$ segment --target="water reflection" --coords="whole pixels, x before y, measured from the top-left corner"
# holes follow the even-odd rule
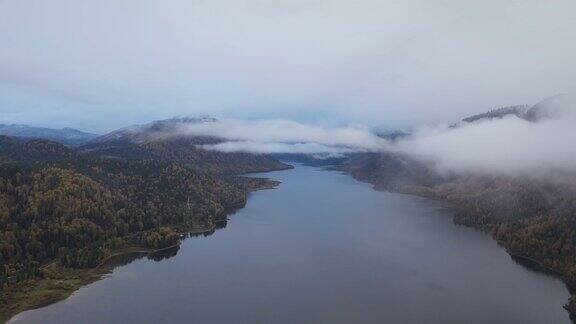
[[[138,251],[134,252],[129,252],[111,256],[102,267],[111,271],[115,269],[129,264],[135,261],[145,258],[158,262],[169,259],[176,256],[180,249],[180,244],[166,249],[162,249],[151,253]],[[208,237],[213,235],[217,231],[226,228],[228,221],[226,219],[215,222],[214,229],[209,231],[191,232],[182,235],[181,242],[189,238],[198,237]]]
[[[115,269],[129,264],[135,261],[145,257],[149,254],[145,252],[134,252],[132,253],[126,253],[115,255],[109,258],[106,262],[102,267],[111,271]]]
[[[548,268],[541,265],[537,262],[528,258],[516,256],[514,255],[510,255],[511,259],[517,264],[527,269],[536,273],[543,274],[550,276],[555,278],[562,279],[562,276],[556,272]]]
[[[179,250],[180,250],[180,246],[175,246],[170,248],[161,250],[150,254],[146,257],[150,260],[152,260],[158,262],[169,259],[176,256]]]

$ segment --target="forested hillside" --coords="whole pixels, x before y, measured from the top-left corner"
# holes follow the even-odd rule
[[[212,123],[217,121],[211,118],[176,118],[157,121],[145,125],[126,128],[105,135],[79,148],[80,153],[93,158],[118,159],[153,159],[180,163],[205,172],[219,174],[235,174],[285,169],[290,167],[268,155],[260,154],[236,153],[226,153],[207,150],[197,147],[204,144],[214,144],[223,141],[219,138],[200,136],[182,136],[177,131],[184,128],[188,125],[198,123]]]
[[[151,231],[147,236],[135,238],[130,243],[137,243],[156,248],[175,243],[176,237],[153,238],[163,226],[178,225],[194,228],[210,228],[218,218],[222,218],[227,210],[243,206],[246,198],[242,190],[224,182],[200,174],[178,165],[153,162],[113,162],[90,163],[85,165],[66,168],[52,166],[37,170],[28,170],[16,167],[4,168],[0,184],[0,238],[4,272],[0,275],[0,282],[4,283],[15,276],[17,281],[38,275],[38,266],[57,257],[63,265],[75,267],[94,267],[112,251],[124,245],[126,236],[145,231]]]
[[[42,269],[56,263],[59,267],[75,269],[93,268],[99,265],[110,255],[128,247],[158,249],[178,244],[181,234],[190,231],[209,231],[214,229],[217,222],[225,220],[226,213],[245,205],[247,191],[274,185],[265,180],[246,180],[218,174],[225,173],[265,170],[258,157],[249,155],[224,156],[202,159],[212,154],[193,147],[179,155],[175,147],[164,149],[160,143],[145,145],[157,145],[151,151],[165,153],[137,158],[102,158],[67,148],[61,144],[45,140],[22,141],[7,137],[0,137],[0,285],[3,289],[0,310],[3,317],[16,312],[20,306],[12,302],[16,293],[29,286],[38,286],[38,280],[49,279],[55,274]],[[221,169],[221,160],[217,157],[241,162],[236,169]],[[268,157],[273,162],[268,170],[288,167]],[[202,160],[202,164],[192,162]],[[184,146],[190,143],[179,143]]]

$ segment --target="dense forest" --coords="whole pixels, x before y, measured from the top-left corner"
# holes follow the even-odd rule
[[[85,149],[70,149],[61,144],[45,140],[19,140],[2,135],[0,139],[0,287],[5,288],[45,276],[44,267],[56,263],[62,267],[79,269],[96,267],[114,252],[133,246],[151,249],[160,249],[178,244],[183,232],[213,229],[219,221],[225,220],[226,213],[243,206],[248,191],[271,186],[275,183],[260,179],[250,179],[232,176],[232,171],[237,173],[286,168],[287,166],[268,157],[236,155],[221,163],[220,154],[204,151],[201,156],[212,156],[200,166],[193,162],[196,148],[191,148],[178,156],[175,147],[164,148],[162,142],[143,144],[139,148],[154,146],[153,155],[136,158],[117,157],[113,158],[98,157],[86,153]],[[226,166],[233,159],[242,160],[238,167],[232,170]],[[10,299],[3,295],[1,304]]]
[[[561,276],[565,281],[572,292],[576,292],[576,187],[576,176],[566,174],[546,180],[527,177],[439,175],[432,166],[404,155],[391,153],[363,153],[353,155],[339,167],[360,180],[371,183],[378,189],[420,195],[452,203],[458,209],[454,219],[456,223],[474,227],[488,232],[514,256],[524,258]],[[576,294],[566,307],[572,315],[576,314]]]

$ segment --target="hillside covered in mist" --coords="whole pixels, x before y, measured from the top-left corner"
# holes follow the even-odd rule
[[[489,233],[513,255],[530,261],[561,276],[572,290],[576,289],[576,169],[569,157],[576,152],[572,138],[573,127],[564,124],[574,125],[572,106],[567,106],[564,95],[551,98],[531,107],[521,106],[503,108],[466,118],[446,130],[405,136],[396,140],[395,149],[381,152],[351,154],[339,168],[351,174],[358,179],[371,183],[378,189],[419,195],[448,202],[458,208],[454,219],[456,223],[478,228]],[[516,142],[525,130],[521,128],[517,129],[519,134],[514,134],[514,125],[520,124],[538,135],[545,130],[551,133],[542,134],[547,142],[534,141],[526,143],[517,142],[518,147],[505,147],[509,138],[499,138],[485,132],[508,126],[504,123],[510,123],[509,134]],[[576,311],[576,300],[574,296],[566,308],[574,315]],[[454,145],[455,150],[442,150],[441,144]],[[564,162],[553,154],[562,154],[568,158]],[[518,154],[524,159],[514,166]],[[424,144],[436,145],[431,148],[421,149]],[[472,158],[462,158],[457,155],[471,154]],[[524,155],[524,144],[531,148]],[[438,140],[430,140],[427,136],[437,136]],[[503,143],[507,152],[498,147]],[[487,144],[491,144],[495,148],[491,151]]]

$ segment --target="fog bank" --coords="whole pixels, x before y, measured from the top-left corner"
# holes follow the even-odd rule
[[[225,142],[212,145],[204,145],[203,148],[228,152],[275,153],[300,153],[309,154],[326,153],[339,154],[357,152],[377,151],[381,150],[387,145],[386,141],[372,133],[368,128],[359,126],[337,127],[325,127],[317,125],[309,125],[287,120],[270,120],[248,121],[227,119],[219,121],[188,124],[183,125],[177,129],[175,135],[217,137],[225,140]]]
[[[508,115],[501,118],[483,119],[473,122],[461,122],[454,125],[439,125],[419,128],[409,136],[393,142],[388,141],[378,136],[368,128],[362,126],[328,127],[316,125],[309,125],[287,120],[269,120],[247,121],[229,119],[213,122],[185,124],[178,129],[175,134],[190,136],[208,136],[224,139],[222,143],[201,146],[206,149],[228,152],[325,154],[338,155],[361,152],[390,152],[403,154],[429,163],[443,174],[454,174],[531,175],[548,174],[552,171],[559,172],[576,172],[576,103],[574,96],[557,96],[541,102],[532,109],[518,116]]]
[[[395,144],[393,150],[433,163],[440,172],[497,174],[507,174],[512,175],[529,174],[536,175],[550,171],[569,172],[576,172],[576,100],[571,96],[563,96],[544,101],[536,106],[540,109],[533,109],[532,115],[539,120],[531,121],[511,115],[500,119],[482,120],[472,123],[463,123],[455,127],[445,126],[422,128],[410,137]]]
[[[385,1],[377,0],[223,0],[201,1],[106,0],[90,1],[58,0],[0,0],[0,122],[61,128],[72,127],[103,134],[126,125],[176,116],[206,114],[221,118],[281,118],[310,123],[326,120],[342,123],[355,122],[371,126],[408,127],[462,117],[492,106],[533,102],[546,95],[573,90],[576,83],[576,18],[576,0],[477,1],[445,0],[440,1],[420,0]]]

